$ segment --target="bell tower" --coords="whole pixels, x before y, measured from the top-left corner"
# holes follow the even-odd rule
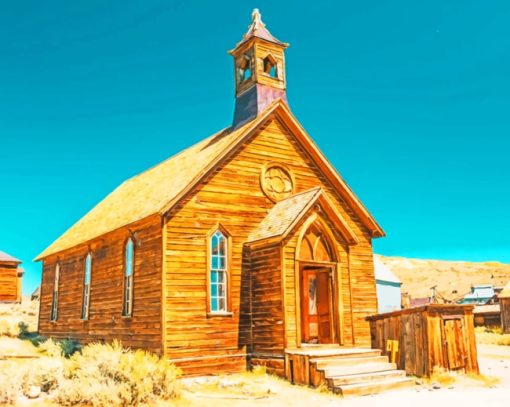
[[[233,127],[252,119],[261,113],[270,103],[279,98],[287,102],[286,95],[285,63],[284,52],[288,45],[277,40],[267,29],[261,18],[261,14],[258,9],[254,9],[252,15],[252,22],[243,38],[230,53],[234,57],[235,77],[235,92],[236,100]]]

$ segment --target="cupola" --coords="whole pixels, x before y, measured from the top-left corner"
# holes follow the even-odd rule
[[[233,126],[235,127],[259,115],[270,103],[279,98],[286,102],[286,87],[284,51],[289,45],[276,39],[268,30],[262,21],[259,9],[254,9],[252,15],[252,22],[243,38],[230,53],[234,57],[235,77],[235,93],[236,99]]]

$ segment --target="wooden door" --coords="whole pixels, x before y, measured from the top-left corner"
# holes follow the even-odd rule
[[[332,317],[331,306],[332,302],[331,293],[331,268],[316,268],[306,269],[302,269],[301,302],[302,342],[309,343],[323,344],[332,343]]]
[[[466,367],[467,354],[466,354],[464,333],[463,326],[463,322],[461,318],[452,317],[444,320],[444,332],[445,356],[450,370],[458,370]]]

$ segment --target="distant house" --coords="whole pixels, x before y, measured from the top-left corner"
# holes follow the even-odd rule
[[[31,297],[31,299],[32,301],[41,299],[40,298],[40,286],[39,286],[32,292]]]
[[[504,333],[510,333],[510,280],[499,295],[500,308],[501,316],[501,326]]]
[[[500,304],[489,304],[485,305],[476,305],[473,311],[474,318],[474,322],[475,326],[482,326],[491,328],[495,328],[501,326],[501,321]]]
[[[390,269],[378,258],[374,256],[374,265],[378,305],[378,313],[384,313],[402,309],[401,308],[402,299],[401,288],[402,283]]]
[[[0,302],[21,302],[21,292],[23,269],[19,267],[21,261],[0,250]]]
[[[494,287],[491,285],[476,285],[471,287],[471,293],[465,295],[463,299],[458,302],[460,304],[465,304],[484,305],[488,303],[495,295]]]
[[[432,302],[430,297],[421,297],[419,298],[411,298],[410,301],[410,308],[412,308],[421,307],[432,303]]]

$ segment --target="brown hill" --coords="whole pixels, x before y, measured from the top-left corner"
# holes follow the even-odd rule
[[[430,288],[436,285],[438,293],[451,300],[461,297],[470,291],[472,285],[491,284],[495,287],[504,286],[510,279],[510,265],[497,262],[474,262],[430,260],[414,259],[399,257],[389,257],[377,255],[380,259],[402,282],[402,292],[407,292],[414,298],[426,297],[430,295]]]

